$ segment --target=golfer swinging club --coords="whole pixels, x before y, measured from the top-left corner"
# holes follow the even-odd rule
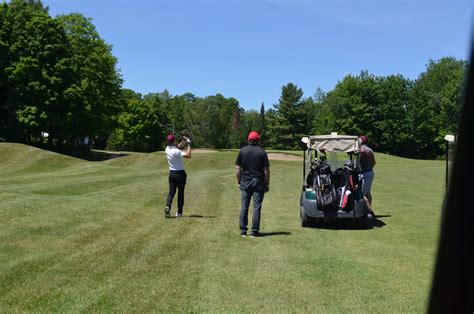
[[[191,158],[191,140],[183,135],[182,140],[177,146],[174,134],[169,134],[166,138],[167,147],[166,147],[165,151],[170,170],[169,175],[169,193],[167,199],[165,211],[165,218],[170,218],[171,205],[177,189],[178,189],[178,209],[176,213],[176,217],[182,217],[183,213],[184,199],[184,189],[186,184],[187,174],[186,174],[183,162],[183,158]],[[180,151],[184,146],[187,145],[186,151]]]
[[[270,166],[267,154],[258,144],[260,139],[258,132],[253,131],[248,134],[248,141],[249,145],[242,148],[239,153],[236,162],[236,176],[241,192],[240,230],[242,238],[247,236],[248,214],[249,204],[252,197],[254,206],[253,213],[251,235],[253,237],[257,237],[261,235],[259,231],[260,227],[260,220],[261,210],[265,192],[269,191],[270,175]]]

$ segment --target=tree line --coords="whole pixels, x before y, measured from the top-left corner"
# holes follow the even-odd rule
[[[91,21],[80,14],[62,15],[52,18],[40,1],[28,1],[14,0],[9,3],[0,3],[0,132],[3,139],[26,142],[37,142],[43,140],[44,134],[49,133],[47,140],[51,145],[76,145],[78,141],[87,137],[105,137],[113,126],[113,117],[120,109],[117,102],[121,94],[122,79],[116,68],[117,59],[111,54],[111,48],[99,35]]]
[[[219,94],[200,98],[191,93],[172,95],[166,90],[143,95],[122,87],[123,81],[111,48],[99,35],[91,20],[77,13],[51,17],[40,0],[13,0],[9,3],[0,4],[0,135],[4,140],[32,143],[46,143],[51,146],[89,147],[139,151],[153,151],[163,149],[165,134],[172,132],[190,135],[196,147],[223,148],[237,148],[244,144],[248,131],[255,130],[261,133],[262,142],[265,147],[279,149],[299,149],[301,136],[334,132],[342,134],[367,134],[375,151],[413,158],[437,158],[443,154],[443,138],[445,134],[456,133],[463,87],[463,78],[467,65],[465,61],[449,57],[429,61],[424,72],[413,81],[400,75],[377,76],[363,70],[357,75],[346,75],[331,91],[325,92],[318,88],[313,96],[305,97],[302,89],[292,83],[282,86],[278,102],[267,109],[262,102],[259,110],[244,110],[237,99]]]

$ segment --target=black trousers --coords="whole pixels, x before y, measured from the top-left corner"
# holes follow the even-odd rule
[[[240,227],[241,231],[246,233],[248,224],[248,214],[250,201],[253,196],[253,205],[252,228],[252,232],[258,232],[260,228],[260,224],[261,212],[264,196],[264,192],[265,182],[263,178],[256,177],[245,181],[241,181],[240,187],[241,193],[241,200],[240,223]]]
[[[169,177],[169,194],[168,194],[166,206],[171,207],[172,202],[177,190],[178,190],[178,213],[181,214],[183,213],[184,199],[184,191],[186,183],[187,175],[185,171],[183,170],[178,171],[170,170]]]

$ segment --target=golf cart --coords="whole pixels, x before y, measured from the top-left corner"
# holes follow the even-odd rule
[[[333,133],[329,135],[316,135],[303,137],[302,141],[305,145],[305,150],[302,191],[300,201],[300,215],[302,227],[308,227],[332,219],[352,219],[361,223],[364,227],[368,227],[368,209],[363,197],[362,187],[364,183],[360,170],[359,160],[360,144],[357,136],[339,135]]]

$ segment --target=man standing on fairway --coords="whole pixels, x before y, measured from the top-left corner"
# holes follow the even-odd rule
[[[250,201],[253,195],[253,200],[254,206],[252,223],[251,236],[256,237],[260,236],[259,230],[260,228],[260,219],[261,209],[264,197],[264,193],[269,190],[270,177],[269,162],[267,154],[258,144],[260,139],[258,132],[253,131],[248,134],[248,146],[243,147],[239,153],[236,162],[236,176],[241,192],[240,230],[242,238],[247,236],[248,212]]]
[[[182,141],[176,146],[175,136],[172,134],[168,134],[166,138],[167,147],[166,147],[165,151],[170,170],[169,175],[169,193],[167,199],[165,211],[165,218],[170,218],[171,205],[177,189],[178,189],[178,210],[176,213],[176,217],[182,217],[183,213],[184,199],[184,189],[186,184],[187,174],[186,174],[183,162],[183,158],[191,158],[191,140],[183,136]],[[186,145],[187,144],[186,151],[179,150]]]
[[[360,159],[360,163],[363,176],[364,180],[363,188],[362,188],[364,196],[365,203],[369,210],[369,214],[375,219],[375,214],[372,208],[372,201],[371,188],[374,177],[374,173],[373,169],[376,163],[374,153],[372,149],[367,145],[368,141],[368,137],[364,135],[358,137],[361,144]]]

